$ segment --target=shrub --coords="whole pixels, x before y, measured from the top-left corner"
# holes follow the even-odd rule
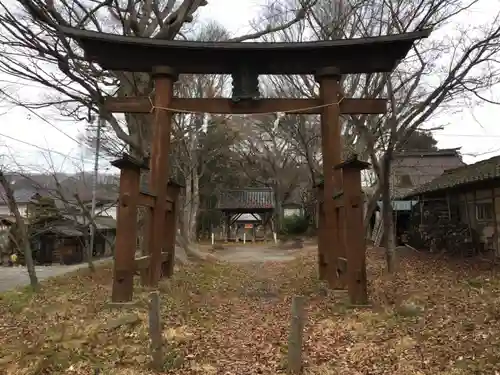
[[[304,234],[307,230],[309,226],[309,221],[305,216],[299,215],[292,216],[283,218],[283,224],[282,228],[283,234],[290,235],[300,235]]]

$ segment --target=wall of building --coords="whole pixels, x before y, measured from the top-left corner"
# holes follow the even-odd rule
[[[0,206],[0,216],[8,216],[11,214],[10,210],[8,206],[3,204],[1,205]],[[27,215],[27,204],[18,204],[18,208],[21,215],[21,216],[26,217]]]
[[[490,249],[494,250],[499,257],[500,255],[500,236],[497,234],[500,233],[500,187],[495,188],[474,190],[467,193],[463,193],[459,195],[460,209],[460,217],[461,221],[468,224],[478,232],[481,241],[485,246],[485,250]]]
[[[304,213],[302,208],[300,207],[286,207],[284,208],[283,209],[283,217],[289,217],[298,216],[302,216]]]
[[[465,254],[478,250],[482,253],[490,251],[500,257],[500,187],[494,188],[489,187],[477,189],[472,188],[468,191],[460,192],[442,192],[439,196],[423,197],[413,211],[412,227],[410,235],[417,245],[437,251],[446,249],[451,252],[458,252]]]
[[[117,216],[117,206],[115,205],[111,206],[105,206],[96,208],[96,213],[102,216],[110,216],[114,219],[116,220]]]

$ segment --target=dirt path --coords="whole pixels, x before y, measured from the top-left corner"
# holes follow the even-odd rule
[[[268,246],[257,246],[253,245],[245,246],[229,246],[223,250],[218,251],[214,253],[218,260],[234,263],[246,264],[253,263],[276,262],[286,262],[291,261],[297,257],[302,251],[302,249],[296,250],[284,250]],[[7,291],[19,287],[25,286],[29,284],[29,278],[25,267],[4,267],[0,268],[0,292]],[[36,266],[36,272],[40,281],[53,277],[63,275],[77,270],[86,267],[86,263],[68,266],[62,265],[40,266]],[[96,264],[110,259],[95,261]]]
[[[276,262],[286,262],[294,260],[302,251],[302,249],[292,250],[284,250],[274,247],[249,245],[251,246],[234,246],[228,247],[223,250],[217,251],[214,254],[219,260],[234,263],[253,263]]]

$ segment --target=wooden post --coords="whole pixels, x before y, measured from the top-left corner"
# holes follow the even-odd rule
[[[150,293],[149,318],[149,334],[151,342],[151,355],[152,359],[151,363],[154,370],[161,371],[163,368],[163,364],[164,362],[162,346],[163,346],[162,331],[160,313],[160,299],[158,290]]]
[[[324,106],[321,113],[321,128],[324,184],[323,197],[323,203],[324,213],[323,217],[324,233],[324,240],[319,242],[323,248],[318,253],[325,255],[328,273],[327,278],[331,288],[340,289],[345,288],[345,280],[337,275],[337,259],[345,256],[343,236],[343,216],[339,218],[333,196],[342,190],[342,172],[338,170],[334,172],[333,167],[341,162],[342,151],[340,115],[340,104],[334,104],[340,102],[340,71],[336,68],[330,67],[317,71],[316,78],[320,85],[320,97]]]
[[[363,234],[363,194],[361,184],[361,170],[368,168],[369,164],[359,160],[355,156],[334,168],[337,170],[341,170],[343,174],[344,192],[343,197],[346,217],[345,234],[347,249],[347,268],[348,290],[350,300],[353,305],[366,305],[368,302],[366,268],[366,245]]]
[[[167,261],[162,263],[162,277],[170,277],[173,275],[173,271],[175,260],[175,253],[176,239],[177,227],[178,197],[180,190],[181,186],[171,181],[168,184],[167,191],[168,195],[172,200],[172,209],[170,212],[166,211],[165,236],[165,245],[168,256]]]
[[[495,256],[496,258],[499,254],[499,249],[498,242],[499,238],[497,218],[496,211],[497,213],[496,206],[496,200],[495,189],[493,188],[491,189],[492,197],[493,212],[494,226],[494,236],[495,252]]]
[[[112,165],[120,169],[119,202],[117,212],[117,227],[114,262],[114,274],[112,292],[112,302],[128,302],[132,300],[133,292],[133,279],[135,267],[135,260],[137,228],[137,205],[139,193],[140,177],[140,172],[141,166],[139,162],[125,154],[122,158],[112,162]]]
[[[289,374],[300,374],[302,367],[302,346],[304,322],[304,297],[300,296],[294,296],[292,300],[291,315],[291,325],[288,344],[288,357],[287,362]]]
[[[448,219],[450,220],[452,219],[451,210],[450,195],[447,191],[446,195],[447,209],[448,215]]]
[[[152,142],[150,164],[150,190],[156,197],[155,206],[152,211],[152,220],[149,226],[150,254],[151,259],[149,269],[149,280],[150,286],[156,287],[161,277],[162,250],[163,246],[166,214],[165,213],[167,204],[166,200],[167,195],[168,173],[172,112],[165,109],[170,107],[173,95],[173,85],[176,79],[175,73],[169,67],[159,67],[152,70],[155,88],[154,112]]]
[[[229,212],[226,212],[226,243],[229,242],[230,236],[230,222],[231,216]]]
[[[151,245],[150,246],[151,241],[150,234],[151,236],[150,228],[152,221],[153,215],[153,211],[152,207],[145,207],[143,213],[144,215],[142,219],[143,221],[142,226],[143,224],[142,233],[142,241],[141,256],[150,255]],[[150,284],[149,279],[149,266],[146,268],[142,268],[139,270],[140,280],[141,286],[147,286]],[[143,186],[142,182],[140,185]]]

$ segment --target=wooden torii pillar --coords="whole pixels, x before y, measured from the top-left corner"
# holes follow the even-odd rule
[[[179,196],[182,186],[172,181],[170,181],[167,186],[167,203],[170,201],[172,205],[171,209],[166,209],[165,216],[164,247],[162,254],[166,253],[167,257],[166,261],[161,263],[162,265],[162,271],[161,273],[163,277],[170,277],[173,275],[175,260],[175,252],[177,229],[177,219],[179,212],[179,207],[178,202]]]
[[[317,212],[317,227],[318,249],[318,275],[320,280],[327,280],[328,272],[328,263],[326,257],[327,255],[325,249],[325,234],[323,233],[325,230],[324,207],[324,201],[325,197],[324,190],[324,180],[319,182],[313,187],[316,191],[316,196],[317,204],[316,208]]]
[[[110,163],[121,170],[120,177],[119,200],[117,212],[117,231],[115,247],[114,275],[112,293],[112,302],[128,302],[132,300],[133,294],[133,278],[135,274],[145,272],[149,277],[152,250],[149,255],[136,258],[137,238],[137,213],[140,206],[147,207],[151,211],[162,209],[167,223],[173,223],[162,228],[162,244],[166,251],[160,250],[158,266],[164,269],[163,276],[167,277],[171,275],[172,261],[174,255],[175,237],[175,230],[177,195],[181,187],[171,182],[166,189],[164,205],[157,205],[158,199],[153,193],[140,191],[140,178],[141,170],[148,170],[149,166],[143,161],[124,154],[121,158]]]
[[[340,108],[342,100],[340,82],[341,77],[339,69],[332,67],[328,67],[316,72],[316,78],[320,86],[320,97],[325,106],[321,112],[321,135],[322,141],[321,146],[323,158],[323,213],[319,219],[324,221],[318,225],[322,228],[318,242],[319,258],[327,262],[327,270],[326,277],[330,287],[337,289],[343,289],[346,284],[345,278],[337,265],[338,259],[345,256],[344,221],[343,215],[336,207],[332,195],[342,189],[342,174],[334,171],[334,166],[341,162],[342,152],[340,116]],[[358,106],[362,106],[361,101]]]
[[[348,291],[351,303],[354,305],[366,305],[368,302],[367,287],[366,264],[366,242],[364,234],[364,221],[363,212],[364,196],[361,183],[361,171],[370,167],[369,163],[358,160],[355,154],[351,158],[335,166],[335,170],[342,173],[343,181],[343,188],[336,201],[337,206],[343,206],[345,210],[345,223],[344,230],[346,249],[346,260]]]
[[[334,67],[328,67],[317,72],[316,78],[320,85],[320,98],[325,105],[321,113],[321,127],[323,163],[323,173],[324,179],[322,183],[318,185],[319,200],[318,245],[318,264],[320,278],[327,280],[331,288],[338,289],[343,289],[347,288],[349,278],[348,273],[348,256],[353,250],[350,246],[351,237],[356,235],[358,229],[347,228],[348,219],[352,214],[352,208],[339,202],[346,189],[344,180],[346,175],[350,178],[351,173],[335,167],[341,165],[342,153],[341,130],[340,118],[343,99],[340,83],[341,77],[340,71]],[[360,114],[366,113],[363,100],[359,100],[356,104]],[[327,105],[330,103],[340,103],[337,105]]]
[[[172,101],[173,95],[173,85],[177,78],[176,73],[168,67],[155,67],[152,72],[152,76],[156,93],[154,101],[155,108],[153,112],[152,133],[151,148],[149,186],[151,192],[156,198],[155,205],[150,212],[150,220],[146,221],[146,230],[148,241],[150,255],[149,278],[149,286],[156,287],[161,277],[162,265],[162,256],[163,242],[165,238],[164,230],[174,231],[176,226],[167,228],[166,223],[167,186],[169,179],[168,171],[169,165],[170,139],[171,133],[172,112],[164,109],[169,107]]]
[[[164,109],[169,107],[173,96],[173,84],[177,77],[173,71],[165,66],[154,69],[152,74],[157,95],[155,96],[152,127],[151,154],[148,165],[127,155],[111,164],[121,169],[119,203],[117,215],[117,231],[112,298],[112,302],[128,302],[132,300],[133,294],[133,277],[137,271],[142,274],[141,281],[152,288],[157,286],[161,277],[170,277],[173,271],[175,248],[177,200],[181,186],[169,181],[168,172],[172,112]],[[137,207],[142,205],[149,208],[145,233],[146,237],[147,255],[135,258],[137,239]],[[149,169],[149,192],[140,192],[140,170]]]

